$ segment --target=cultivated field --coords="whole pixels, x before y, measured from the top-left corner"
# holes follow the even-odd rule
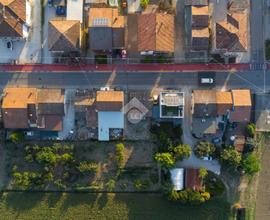
[[[46,219],[55,220],[68,220],[77,219],[82,220],[86,219],[101,220],[122,220],[126,219],[137,220],[145,219],[150,220],[171,220],[175,219],[188,220],[226,220],[230,219],[230,206],[223,199],[214,199],[201,206],[183,206],[178,203],[173,203],[168,201],[159,194],[72,194],[41,193],[5,193],[1,195],[0,205],[1,219],[40,220]]]

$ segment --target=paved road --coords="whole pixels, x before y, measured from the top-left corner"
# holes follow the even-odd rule
[[[60,72],[54,73],[50,72],[30,73],[0,73],[0,89],[6,86],[13,87],[37,87],[60,88],[98,88],[102,86],[119,86],[125,89],[136,89],[149,90],[158,87],[172,87],[181,88],[182,87],[197,88],[197,73],[186,72],[180,73],[169,73],[161,72],[163,73],[147,72],[119,72],[121,73],[113,72],[100,72],[96,73],[92,72],[85,73],[79,72]],[[263,71],[247,71],[243,72],[230,73],[222,72],[216,73],[216,86],[219,88],[250,88],[256,92],[263,92],[264,88],[264,81],[266,90],[270,91],[270,71],[267,71],[264,76]]]
[[[252,62],[257,63],[263,63],[264,61],[264,0],[255,0],[257,1],[252,0],[251,2],[250,0],[251,5],[250,22],[250,32],[251,48],[251,53],[252,59],[251,57]]]

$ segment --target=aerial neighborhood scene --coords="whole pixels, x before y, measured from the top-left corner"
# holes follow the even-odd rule
[[[0,0],[0,219],[41,220],[45,219],[142,220],[270,220],[270,174],[268,170],[270,160],[270,0],[264,0]]]

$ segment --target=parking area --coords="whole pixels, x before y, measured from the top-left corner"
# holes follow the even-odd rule
[[[41,61],[41,5],[39,0],[31,0],[26,2],[26,22],[30,27],[25,35],[26,36],[28,35],[27,39],[4,39],[4,38],[0,40],[0,63],[40,63]]]

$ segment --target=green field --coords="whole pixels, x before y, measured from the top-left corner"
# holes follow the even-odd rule
[[[214,199],[206,204],[199,206],[184,206],[177,203],[168,202],[165,198],[158,194],[77,194],[41,193],[4,193],[1,195],[0,208],[0,219],[11,220],[9,219],[32,220],[38,220],[42,219],[58,220],[62,219],[75,220],[94,219],[101,220],[106,219],[119,220],[126,219],[169,220],[173,219],[184,220],[225,220],[229,219],[230,208],[229,204],[220,199]]]

